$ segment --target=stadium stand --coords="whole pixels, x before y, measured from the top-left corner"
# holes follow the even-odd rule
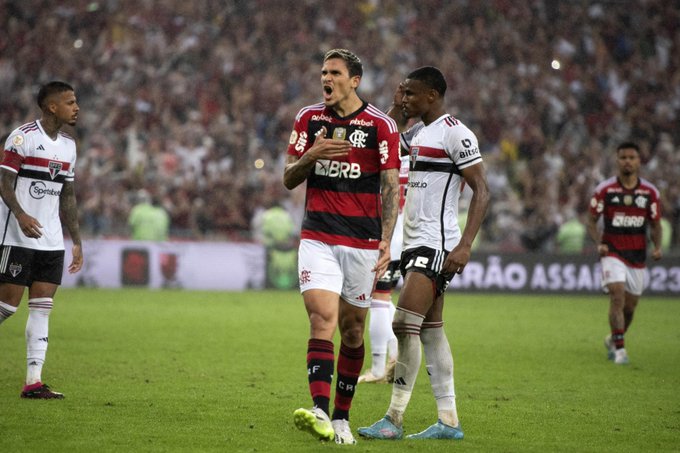
[[[675,231],[670,245],[677,250],[680,207],[680,9],[678,2],[644,0],[632,8],[626,1],[507,1],[366,0],[353,2],[218,1],[75,0],[58,5],[42,0],[10,0],[0,3],[0,124],[2,137],[36,115],[33,99],[38,85],[50,79],[63,79],[76,87],[82,113],[75,134],[79,138],[78,191],[84,232],[91,237],[119,237],[127,235],[126,220],[136,191],[144,188],[160,198],[173,219],[171,233],[174,238],[251,240],[251,220],[263,206],[291,204],[291,195],[282,188],[281,175],[286,144],[297,108],[320,99],[319,71],[322,52],[333,47],[348,47],[361,56],[366,68],[359,94],[376,105],[390,105],[393,89],[411,68],[426,64],[439,65],[449,81],[448,109],[477,132],[487,165],[493,197],[481,247],[487,250],[553,251],[557,230],[571,213],[584,211],[595,183],[614,172],[613,149],[618,142],[632,138],[641,144],[645,162],[644,175],[662,191],[664,213]]]

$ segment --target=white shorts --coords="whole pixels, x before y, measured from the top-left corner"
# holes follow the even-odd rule
[[[375,274],[372,270],[377,262],[379,255],[378,250],[359,249],[340,245],[330,245],[320,241],[304,239],[300,242],[298,258],[298,266],[300,290],[301,294],[310,289],[321,289],[335,292],[352,305],[362,308],[369,308],[372,299],[371,295],[375,282]]]
[[[646,268],[634,268],[627,265],[619,259],[609,256],[601,257],[602,281],[602,287],[607,293],[607,285],[611,283],[625,282],[625,291],[631,294],[638,296],[642,294],[645,284],[645,278]]]

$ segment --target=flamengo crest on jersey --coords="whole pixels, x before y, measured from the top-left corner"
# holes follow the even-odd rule
[[[18,127],[9,135],[4,148],[5,155],[0,167],[18,174],[15,191],[17,199],[24,211],[39,221],[42,226],[42,238],[27,238],[20,229],[17,220],[4,203],[0,203],[0,216],[3,228],[3,244],[42,250],[64,250],[63,233],[59,213],[60,196],[64,182],[72,182],[74,178],[74,171],[76,159],[76,148],[75,141],[65,133],[59,132],[56,140],[52,140],[44,131],[39,120]]]
[[[404,213],[404,250],[422,246],[442,250],[452,250],[459,241],[461,234],[458,224],[458,204],[462,179],[461,170],[480,163],[482,159],[475,134],[462,123],[446,113],[426,127],[421,121],[401,135],[401,144],[409,149],[410,162],[408,183]]]
[[[328,138],[347,140],[353,145],[348,156],[332,160],[324,159],[318,160],[307,179],[305,215],[302,226],[301,238],[318,240],[333,245],[342,245],[367,249],[377,249],[382,235],[381,216],[380,171],[399,168],[399,157],[398,148],[399,138],[396,122],[371,104],[365,102],[360,109],[347,117],[341,118],[330,108],[321,103],[305,107],[298,114],[290,137],[287,153],[300,158],[313,144],[315,137],[322,127],[326,128]]]
[[[595,217],[602,216],[604,221],[604,229],[601,243],[608,245],[609,251],[608,256],[616,257],[631,267],[640,268],[645,268],[647,236],[647,228],[649,221],[655,222],[660,220],[661,216],[659,201],[659,191],[653,184],[644,178],[640,178],[637,186],[632,189],[626,189],[620,182],[617,177],[612,177],[599,184],[596,188],[590,203],[590,213]]]

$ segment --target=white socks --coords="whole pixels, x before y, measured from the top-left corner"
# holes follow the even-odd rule
[[[5,320],[11,316],[17,311],[17,307],[15,307],[1,301],[0,302],[0,324]]]
[[[421,362],[420,332],[424,317],[417,313],[408,311],[397,307],[393,323],[393,329],[398,341],[398,356],[395,371],[391,402],[387,414],[396,426],[401,426],[403,422],[403,415],[410,399]]]
[[[459,422],[455,401],[453,370],[453,360],[449,344],[443,328],[443,322],[437,323],[423,323],[420,337],[423,344],[426,361],[426,366],[432,389],[437,405],[439,418],[445,424],[451,426],[458,426]]]
[[[48,322],[53,303],[53,298],[36,298],[28,300],[29,312],[25,333],[27,352],[27,366],[26,385],[30,385],[41,381],[41,372],[45,359],[48,342]]]
[[[374,297],[370,308],[369,329],[369,333],[371,352],[372,356],[371,369],[372,374],[377,377],[381,377],[385,375],[385,371],[386,359],[388,351],[395,353],[396,347],[396,338],[392,330],[392,321],[395,309],[391,300],[385,300],[377,299]],[[388,346],[391,340],[393,345],[391,349]]]

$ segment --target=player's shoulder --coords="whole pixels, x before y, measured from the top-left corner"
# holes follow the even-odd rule
[[[595,188],[595,192],[602,192],[609,189],[619,186],[619,183],[617,177],[613,176],[611,177],[606,179],[600,182]]]
[[[18,127],[14,132],[17,132],[22,134],[27,135],[40,132],[40,128],[37,121],[33,121],[24,124]]]
[[[75,144],[75,138],[69,134],[63,131],[59,131],[58,133],[60,137],[70,142],[74,142],[72,143]]]
[[[472,130],[468,127],[461,121],[450,114],[446,114],[440,118],[437,122],[440,128],[444,130],[446,134],[451,135],[456,137],[471,136],[476,140],[476,136]]]
[[[398,127],[395,120],[388,115],[384,112],[376,107],[372,103],[367,103],[365,110],[364,108],[365,113],[375,119],[377,123],[383,124],[387,127],[389,131],[394,133],[398,132]]]
[[[39,132],[39,127],[35,121],[28,123],[24,124],[16,128],[11,132],[7,138],[6,146],[11,147],[22,147],[26,141],[31,139],[32,135],[37,132]]]
[[[39,133],[40,129],[37,121],[31,121],[33,122],[26,123],[18,127],[11,132],[9,136],[29,136],[35,133]]]
[[[640,180],[639,189],[648,190],[655,193],[657,197],[658,197],[660,193],[657,187],[650,181],[644,178],[640,178]]]
[[[295,120],[297,122],[306,117],[310,117],[314,115],[322,115],[326,107],[324,103],[315,103],[317,104],[308,105],[300,109],[297,114]]]

